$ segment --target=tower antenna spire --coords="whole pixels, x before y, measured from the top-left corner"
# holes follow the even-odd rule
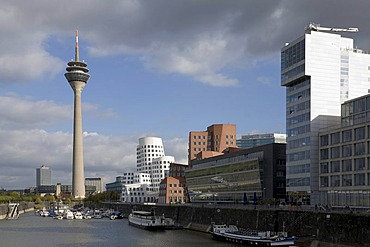
[[[78,39],[78,30],[76,30],[76,40],[75,55],[75,61],[79,61],[79,54]]]

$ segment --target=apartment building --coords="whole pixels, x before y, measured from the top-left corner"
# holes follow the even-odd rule
[[[189,134],[188,165],[191,166],[191,161],[196,159],[198,153],[204,151],[208,151],[223,152],[226,148],[231,147],[236,147],[236,124],[215,124],[208,127],[206,131],[191,131]]]

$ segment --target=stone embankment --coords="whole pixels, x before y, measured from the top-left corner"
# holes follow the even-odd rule
[[[32,202],[20,202],[19,205],[19,212],[20,214],[28,212],[34,210],[34,203]],[[7,216],[9,208],[8,209],[8,204],[0,204],[0,220],[3,219],[5,219]]]
[[[172,218],[184,227],[188,229],[206,232],[210,229],[212,222],[219,224],[233,224],[246,229],[252,229],[278,231],[286,230],[288,234],[299,237],[300,246],[370,246],[370,215],[366,213],[338,212],[306,210],[260,209],[256,209],[244,207],[228,207],[220,205],[155,205],[156,214]],[[154,205],[140,205],[116,203],[102,203],[101,207],[106,208],[110,208],[121,211],[126,216],[130,213],[132,209],[150,211]]]

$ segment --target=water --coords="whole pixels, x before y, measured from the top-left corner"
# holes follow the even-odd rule
[[[194,247],[198,246],[205,247],[233,247],[233,244],[215,241],[210,234],[197,232],[186,230],[171,230],[159,232],[154,232],[142,230],[128,225],[127,219],[119,220],[109,220],[108,218],[85,220],[57,220],[50,217],[41,217],[31,213],[22,214],[17,220],[0,220],[0,246],[9,247],[18,247],[22,246],[33,247],[49,247],[53,246],[66,247],[103,247],[107,246],[112,247],[120,246],[139,247]]]

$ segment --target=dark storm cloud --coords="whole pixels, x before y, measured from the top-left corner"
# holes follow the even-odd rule
[[[169,73],[177,73],[187,75],[200,82],[214,86],[231,86],[239,84],[236,79],[219,71],[228,66],[236,66],[252,64],[275,57],[274,62],[282,46],[303,34],[304,27],[312,22],[331,27],[346,27],[355,26],[360,28],[360,33],[347,35],[355,35],[358,46],[368,50],[369,46],[368,10],[370,6],[370,2],[366,1],[325,0],[300,1],[276,0],[267,1],[237,0],[232,1],[224,0],[196,0],[180,1],[158,0],[145,1],[141,0],[118,0],[106,2],[97,0],[93,1],[79,1],[72,4],[64,1],[4,1],[0,7],[0,34],[2,38],[0,49],[0,82],[14,82],[14,79],[20,80],[34,79],[48,74],[53,75],[63,69],[61,60],[50,55],[46,50],[45,44],[50,36],[63,38],[75,28],[82,29],[92,54],[99,56],[120,55],[135,55],[141,58],[147,67]],[[19,71],[19,65],[26,69]]]

